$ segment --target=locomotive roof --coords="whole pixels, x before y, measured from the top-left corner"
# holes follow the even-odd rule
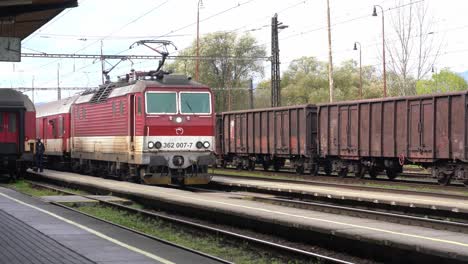
[[[151,87],[157,88],[158,87],[173,88],[180,87],[207,88],[207,86],[194,81],[182,75],[167,75],[161,80],[138,80],[129,84],[125,83],[119,84],[120,83],[115,83],[110,84],[112,89],[111,93],[105,98],[112,98],[122,96],[129,94],[143,92],[146,88]],[[97,93],[99,88],[97,88],[91,92],[85,92],[76,100],[75,104],[88,103],[92,99],[94,94]]]
[[[76,96],[71,97],[60,100],[47,103],[43,104],[37,106],[37,111],[36,116],[38,117],[49,116],[53,115],[69,113],[72,105],[76,100],[79,96],[80,95],[76,95]]]
[[[31,101],[27,95],[25,95],[18,91],[11,89],[6,88],[4,89],[0,89],[0,108],[22,108],[26,109],[26,111],[30,112],[34,112],[35,110],[34,104]]]

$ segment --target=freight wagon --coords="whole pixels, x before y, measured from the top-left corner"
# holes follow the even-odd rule
[[[361,178],[366,170],[372,178],[384,170],[390,179],[394,179],[402,170],[402,166],[406,164],[416,164],[427,168],[431,168],[432,174],[442,184],[448,184],[453,177],[467,183],[468,175],[467,138],[468,134],[467,123],[468,119],[467,110],[467,92],[459,92],[423,96],[401,97],[343,102],[318,105],[318,141],[320,161],[327,170],[332,170],[343,176],[350,172]]]
[[[228,163],[232,164],[239,169],[244,168],[253,170],[256,164],[261,164],[266,171],[272,166],[277,171],[284,166],[286,160],[289,160],[299,174],[307,170],[315,171],[319,168],[315,167],[314,158],[317,154],[316,106],[310,105],[296,106],[239,111],[225,112],[218,115],[217,139],[220,144],[218,151],[224,165]]]
[[[430,169],[433,177],[437,178],[440,184],[448,184],[452,178],[468,184],[468,157],[467,140],[468,136],[467,91],[432,95],[351,101],[314,105],[308,105],[225,112],[218,116],[217,138],[220,143],[217,152],[223,165],[229,163],[239,168],[254,169],[256,164],[262,164],[265,170],[271,166],[278,171],[288,159],[298,174],[308,170],[313,175],[317,174],[318,168],[322,168],[327,175],[335,171],[341,178],[351,173],[360,178],[367,173],[373,178],[384,171],[389,179],[394,179],[402,170],[404,165],[413,164]]]

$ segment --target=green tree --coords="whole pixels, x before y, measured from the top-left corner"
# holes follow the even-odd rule
[[[431,79],[427,80],[421,80],[417,82],[416,87],[417,94],[428,94],[445,92],[454,91],[459,91],[463,90],[468,89],[468,85],[466,81],[462,77],[455,73],[447,69],[443,69],[437,74],[433,74]]]
[[[258,45],[256,39],[248,34],[240,36],[232,32],[218,32],[204,35],[200,40],[200,55],[201,57],[199,69],[199,81],[211,87],[215,88],[215,95],[216,99],[215,106],[217,112],[226,111],[228,108],[228,98],[231,97],[232,106],[232,110],[248,108],[248,100],[245,99],[249,92],[245,89],[230,89],[233,88],[249,88],[250,78],[263,77],[264,62],[261,58],[266,56],[266,52],[265,47]],[[170,64],[167,68],[175,72],[182,73],[191,76],[195,76],[196,60],[177,59],[174,63]],[[191,46],[181,52],[180,55],[185,56],[196,56],[196,42],[194,41]],[[205,58],[214,58],[209,60]]]
[[[328,76],[328,63],[319,61],[312,57],[303,57],[293,61],[283,75],[281,84],[282,90],[282,99],[283,105],[289,105],[309,103],[323,103],[328,102],[329,95]],[[350,60],[342,63],[341,65],[335,66],[334,76],[335,92],[335,97],[336,101],[352,100],[359,99],[359,68],[355,61]],[[382,96],[382,86],[375,68],[371,66],[363,66],[363,98],[373,98]]]

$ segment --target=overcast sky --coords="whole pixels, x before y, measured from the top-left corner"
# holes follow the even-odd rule
[[[144,47],[128,50],[129,45],[137,40],[155,38],[172,40],[181,51],[196,38],[196,16],[198,0],[81,0],[76,8],[68,9],[22,42],[22,52],[70,53],[99,54],[102,39],[104,54],[156,54]],[[328,61],[328,45],[326,25],[326,0],[281,1],[261,0],[203,0],[203,6],[200,10],[200,35],[218,31],[235,31],[241,34],[248,32],[270,53],[271,17],[278,12],[279,20],[289,27],[280,32],[280,48],[281,70],[285,71],[291,61],[302,56],[313,56],[324,61]],[[358,60],[358,52],[353,51],[353,43],[358,40],[362,45],[363,64],[380,67],[381,41],[381,17],[371,17],[373,4],[380,4],[385,10],[387,43],[395,40],[395,34],[391,27],[391,15],[398,10],[399,3],[393,0],[330,0],[331,8],[333,51],[334,64],[351,59]],[[101,82],[100,63],[89,60],[23,58],[21,63],[0,62],[0,87],[31,87],[33,78],[35,87],[57,87],[57,68],[60,67],[60,87],[93,87]],[[468,0],[425,0],[434,22],[431,37],[438,43],[442,43],[441,54],[435,65],[435,69],[449,68],[454,71],[459,72],[468,70],[468,23],[466,19],[468,8]],[[37,92],[35,96],[36,102],[50,101],[56,99],[56,93]],[[130,62],[123,62],[111,73],[113,77],[124,74],[131,69]],[[134,68],[138,70],[154,68],[157,62],[145,61],[134,61]],[[265,62],[265,72],[268,78],[270,64]],[[63,91],[64,96],[76,93]],[[178,55],[175,50],[171,55]]]

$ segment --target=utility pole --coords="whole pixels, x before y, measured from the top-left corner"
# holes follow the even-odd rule
[[[254,104],[253,91],[253,79],[250,79],[249,97],[249,108],[252,109],[254,108]]]
[[[101,70],[102,84],[105,84],[104,73],[104,63],[103,48],[103,42],[101,39],[101,50],[100,48],[101,54],[101,58],[100,56],[101,64]]]
[[[57,67],[57,94],[58,100],[61,100],[61,95],[60,80],[60,64],[58,64]]]
[[[289,26],[283,25],[282,26],[282,22],[278,22],[278,17],[276,12],[272,19],[272,46],[271,55],[272,53],[271,62],[271,106],[274,107],[281,105],[280,76],[280,70],[279,49],[278,30],[286,28]]]
[[[32,92],[32,99],[33,105],[35,101],[34,98],[35,89],[34,86],[34,81],[35,77],[33,74],[32,79],[32,86],[31,84]]]
[[[334,97],[334,93],[333,72],[332,51],[332,46],[331,31],[330,12],[329,0],[327,0],[327,12],[328,36],[329,56],[329,102],[333,102]]]

